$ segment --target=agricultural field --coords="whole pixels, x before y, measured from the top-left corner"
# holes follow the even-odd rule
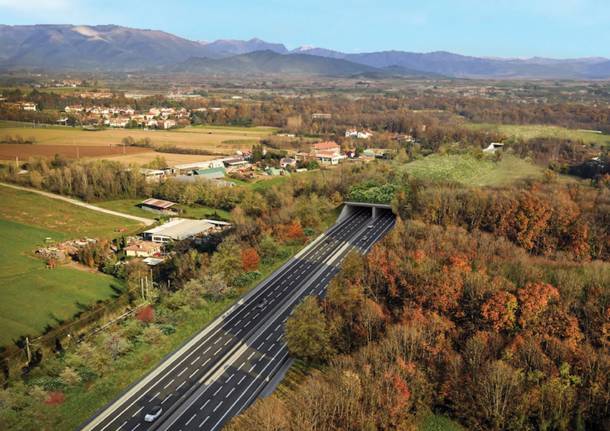
[[[0,201],[4,204],[0,205],[0,219],[37,227],[63,234],[73,238],[78,237],[112,238],[118,236],[122,232],[133,232],[141,226],[135,221],[97,212],[61,201],[49,198],[33,193],[0,186]]]
[[[501,161],[495,162],[488,158],[478,159],[471,155],[444,155],[434,154],[404,165],[403,169],[414,178],[431,181],[451,181],[474,186],[496,186],[508,184],[518,180],[529,179],[541,179],[545,169],[530,162],[505,153]]]
[[[88,131],[78,128],[58,126],[34,127],[28,123],[21,123],[0,121],[0,138],[8,136],[20,136],[26,138],[34,138],[36,143],[32,145],[18,145],[25,152],[23,157],[13,151],[8,159],[12,160],[16,156],[27,158],[33,150],[25,147],[55,146],[54,151],[60,150],[67,151],[66,157],[76,158],[76,150],[65,149],[64,146],[79,147],[80,157],[114,156],[114,160],[136,161],[140,156],[134,156],[135,152],[147,152],[147,158],[152,159],[151,154],[158,155],[148,148],[128,148],[125,156],[121,155],[123,149],[121,143],[122,139],[129,136],[136,140],[148,138],[152,141],[153,145],[166,145],[184,148],[206,150],[221,155],[232,155],[235,151],[249,149],[262,139],[274,133],[275,129],[267,127],[231,127],[209,126],[193,126],[179,129],[164,131],[133,129],[109,129],[94,131]],[[202,156],[165,154],[169,156],[181,156],[180,162],[185,163],[194,160],[201,160]],[[88,156],[84,155],[85,147],[92,147],[101,154]]]
[[[23,335],[36,335],[41,333],[47,325],[54,325],[71,317],[84,306],[109,298],[114,294],[120,282],[110,277],[97,273],[65,267],[61,267],[51,270],[40,260],[33,256],[35,249],[49,241],[55,241],[84,236],[109,238],[117,235],[117,230],[125,227],[133,229],[138,225],[134,222],[99,213],[31,193],[0,187],[0,198],[3,203],[0,213],[0,295],[0,345],[4,345]]]
[[[578,140],[582,141],[586,143],[595,144],[602,146],[610,146],[610,135],[603,134],[592,131],[570,129],[558,126],[542,125],[507,125],[483,123],[485,124],[468,124],[468,127],[475,129],[491,130],[499,132],[510,137],[514,137],[527,140],[533,138],[544,137],[565,139]]]

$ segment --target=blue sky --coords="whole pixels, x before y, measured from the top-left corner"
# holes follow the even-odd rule
[[[544,56],[561,58],[591,56],[610,57],[610,0],[363,0],[341,1],[327,0],[214,0],[147,0],[143,1],[117,0],[0,0],[0,24],[64,23],[79,24],[117,24],[140,28],[161,29],[190,39],[211,40],[222,38],[248,39],[254,37],[285,43],[290,49],[305,44],[352,52],[394,49],[422,52],[444,50],[468,55],[514,57]]]

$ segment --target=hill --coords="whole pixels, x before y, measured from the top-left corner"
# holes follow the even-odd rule
[[[304,54],[281,54],[268,50],[264,50],[219,59],[203,58],[192,58],[168,69],[173,72],[184,72],[202,74],[287,74],[310,75],[352,75],[377,72],[384,72],[380,69],[340,59],[334,59]]]

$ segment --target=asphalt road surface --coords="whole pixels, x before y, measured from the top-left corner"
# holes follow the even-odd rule
[[[371,211],[362,209],[334,226],[243,298],[235,305],[166,359],[146,377],[135,384],[118,399],[107,407],[81,429],[88,430],[219,430],[225,422],[248,406],[289,358],[282,339],[283,326],[290,313],[303,297],[310,294],[321,295],[348,253],[355,249],[365,252],[394,225],[394,217],[389,211],[372,220]],[[158,405],[164,409],[162,415],[152,424],[144,422],[144,417],[151,408]]]

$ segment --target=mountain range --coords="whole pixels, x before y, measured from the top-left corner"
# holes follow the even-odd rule
[[[40,25],[16,26],[0,25],[0,69],[39,69],[51,71],[152,71],[209,75],[267,75],[272,74],[295,75],[356,76],[384,77],[389,76],[416,76],[491,79],[527,78],[542,79],[610,79],[610,60],[600,57],[557,60],[544,58],[511,59],[476,57],[445,52],[417,53],[397,50],[362,53],[347,53],[314,47],[303,47],[290,51],[282,43],[270,43],[259,39],[243,40],[192,41],[162,31],[129,28],[115,25]]]

